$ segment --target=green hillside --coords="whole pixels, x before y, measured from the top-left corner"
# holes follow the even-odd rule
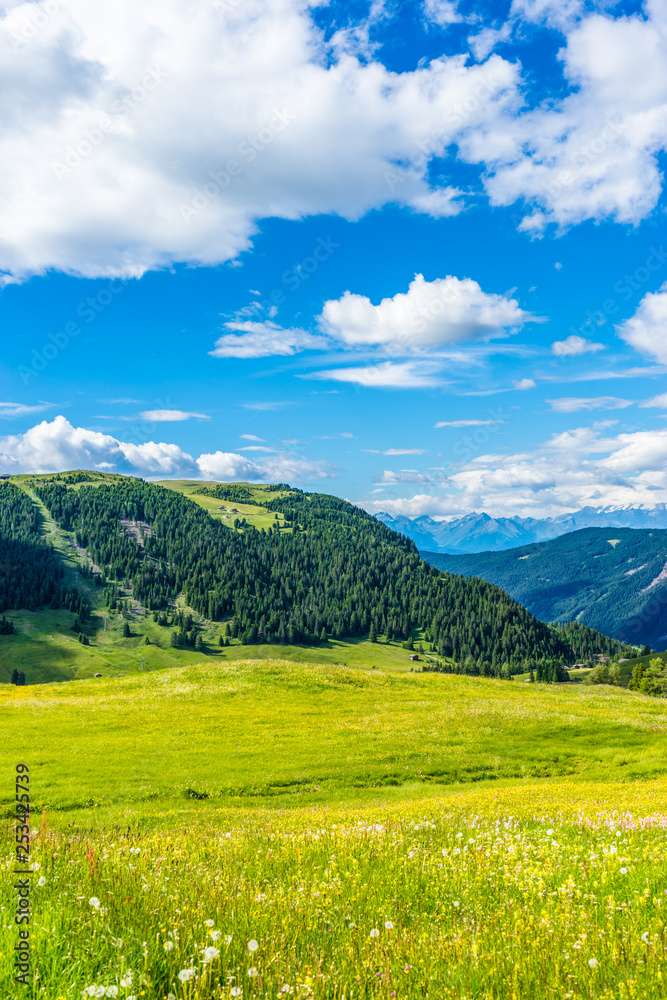
[[[8,551],[29,533],[34,551],[47,560],[61,587],[36,596],[31,575],[0,570],[0,592],[10,593],[0,611],[11,611],[17,634],[0,637],[0,679],[21,670],[29,683],[187,664],[204,656],[224,659],[231,655],[275,656],[390,669],[407,669],[413,649],[424,669],[507,677],[532,668],[538,680],[565,680],[563,667],[593,653],[617,656],[636,652],[587,629],[550,629],[494,585],[438,571],[421,560],[414,544],[349,503],[325,494],[306,494],[280,483],[274,487],[239,484],[170,483],[168,487],[132,478],[79,472],[52,476],[26,477],[2,485],[5,510],[13,512],[0,525],[0,551]]]
[[[547,621],[578,621],[628,643],[662,649],[667,645],[667,576],[661,576],[667,564],[667,530],[589,528],[567,534],[555,539],[505,551],[459,556],[422,552],[423,558],[438,568],[465,576],[479,576],[501,587],[540,619]]]

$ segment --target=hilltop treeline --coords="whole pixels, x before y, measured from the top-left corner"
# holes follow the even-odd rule
[[[516,672],[527,662],[571,661],[575,652],[567,636],[540,622],[502,590],[481,580],[442,573],[422,561],[413,543],[344,500],[320,494],[309,496],[299,491],[265,505],[282,513],[294,531],[281,533],[278,522],[265,532],[250,528],[237,533],[210,517],[207,512],[179,493],[138,480],[124,479],[114,484],[71,490],[60,484],[46,484],[37,492],[61,527],[75,531],[77,540],[110,580],[129,582],[137,599],[150,609],[161,609],[182,591],[189,606],[209,620],[231,619],[230,633],[249,643],[315,643],[331,636],[339,638],[368,635],[408,641],[414,629],[420,626],[438,654],[469,664],[470,672],[482,664],[493,675]],[[146,522],[152,527],[142,546],[124,530],[121,521],[128,519]]]
[[[55,550],[43,537],[39,510],[27,494],[11,483],[0,482],[0,614],[9,609],[21,608],[32,610],[46,606],[56,608],[69,605],[70,600],[79,599],[63,586],[63,567]]]

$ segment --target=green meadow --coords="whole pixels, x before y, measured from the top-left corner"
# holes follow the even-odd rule
[[[159,671],[0,689],[4,833],[1,907],[10,915],[15,904],[12,888],[14,767],[23,761],[31,768],[32,964],[29,986],[14,984],[11,958],[16,936],[10,920],[0,926],[0,996],[70,1000],[84,996],[189,1000],[235,997],[385,998],[627,1000],[664,997],[667,870],[667,710],[664,701],[610,687],[523,684],[471,677],[338,667],[281,660],[228,660]]]

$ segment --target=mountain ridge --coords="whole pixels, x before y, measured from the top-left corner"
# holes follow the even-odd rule
[[[597,508],[589,505],[576,511],[549,518],[517,517],[494,517],[484,512],[474,512],[449,520],[438,521],[428,515],[421,515],[413,519],[403,515],[394,516],[384,512],[378,512],[375,517],[388,526],[412,539],[420,550],[450,554],[470,554],[488,551],[504,551],[519,546],[549,540],[580,529],[598,527],[667,529],[667,504],[658,504],[652,507],[624,505],[609,505]]]

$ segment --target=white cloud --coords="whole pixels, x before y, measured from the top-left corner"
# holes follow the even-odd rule
[[[388,485],[405,484],[409,483],[433,485],[434,477],[416,470],[402,470],[394,471],[385,469],[381,475],[374,477],[373,482]],[[443,478],[435,476],[436,479]]]
[[[193,458],[174,444],[150,442],[137,444],[120,441],[109,435],[73,426],[60,414],[49,423],[44,421],[24,433],[0,438],[0,463],[7,472],[39,472],[58,471],[81,468],[111,468],[120,472],[134,471],[143,474],[151,475],[159,473],[164,475],[191,474],[193,467]]]
[[[434,428],[438,429],[443,427],[460,428],[465,427],[493,425],[504,422],[493,419],[483,420],[477,419],[460,419],[462,420],[446,421],[440,421],[435,423]]]
[[[153,410],[143,411],[140,415],[141,419],[154,422],[175,422],[186,421],[190,419],[209,420],[210,416],[200,413],[185,411],[174,409],[157,409]]]
[[[577,335],[571,335],[561,341],[556,341],[552,343],[551,348],[552,353],[557,356],[578,356],[590,352],[596,352],[604,349],[606,345],[599,343],[593,342]]]
[[[36,404],[22,404],[11,402],[0,402],[0,418],[12,418],[42,412],[56,405],[51,403],[43,402]]]
[[[364,367],[354,367],[328,370],[300,376],[301,378],[329,380],[352,383],[371,388],[396,388],[409,389],[437,387],[443,383],[437,375],[440,366],[430,362],[409,362],[397,363],[387,361]]]
[[[241,332],[238,334],[230,333],[222,335],[216,342],[215,348],[209,353],[214,357],[253,358],[271,356],[289,356],[303,350],[325,350],[329,345],[325,338],[311,334],[301,329],[285,329],[270,321],[260,322],[245,321],[225,323],[226,328]]]
[[[667,393],[662,393],[638,404],[642,408],[667,408]]]
[[[568,92],[562,98],[549,95],[543,103],[520,112],[497,128],[472,127],[459,146],[463,157],[486,166],[486,189],[492,205],[510,205],[523,200],[527,211],[520,228],[535,236],[550,222],[564,228],[588,219],[610,218],[622,223],[637,223],[655,208],[663,185],[658,159],[667,142],[665,107],[667,103],[667,7],[663,0],[648,0],[641,14],[614,17],[597,13],[584,17],[581,4],[524,1],[513,5],[514,13],[532,21],[544,20],[566,32],[566,43],[559,53]]]
[[[483,66],[467,65],[465,54],[445,55],[405,72],[390,72],[373,55],[364,25],[339,34],[331,45],[313,20],[311,6],[296,0],[246,0],[238,4],[192,4],[184,0],[116,0],[112,8],[80,0],[71,0],[51,17],[52,0],[12,5],[0,22],[4,103],[0,112],[0,157],[4,165],[0,189],[2,232],[0,271],[21,277],[54,268],[88,276],[136,275],[178,261],[212,266],[248,250],[259,218],[294,219],[331,212],[352,219],[392,201],[434,214],[456,211],[455,193],[447,181],[432,189],[418,146],[427,137],[433,154],[441,155],[461,133],[462,123],[449,111],[469,101],[474,105],[464,124],[490,125],[504,107],[516,105],[519,67],[494,56]],[[22,46],[25,21],[40,17],[45,24]],[[433,14],[444,20],[448,6],[441,0]],[[484,87],[484,101],[475,96]]]
[[[462,18],[457,9],[458,3],[451,0],[424,0],[423,6],[425,15],[428,20],[443,27],[460,22]]]
[[[545,400],[550,404],[552,411],[563,413],[571,413],[579,411],[590,411],[600,409],[618,409],[625,408],[632,405],[633,401],[610,396],[594,397],[584,398],[568,397],[551,400]]]
[[[530,378],[524,378],[520,380],[513,381],[513,387],[518,390],[523,391],[531,389],[536,388],[536,384],[534,380]]]
[[[656,292],[646,294],[642,299],[637,310],[633,316],[617,327],[617,332],[620,337],[638,351],[662,363],[667,363],[667,282]]]
[[[239,479],[262,482],[283,481],[303,481],[334,478],[339,474],[335,468],[319,461],[312,461],[288,452],[279,453],[257,463],[239,454],[219,451],[201,455],[196,460],[173,443],[148,441],[138,444],[119,440],[110,435],[71,425],[61,414],[49,423],[44,421],[22,434],[0,437],[0,470],[11,473],[63,471],[80,468],[103,469],[115,472],[153,477],[204,477],[231,481]]]
[[[362,502],[365,508],[374,512],[382,510],[412,515],[484,510],[494,515],[547,516],[578,509],[584,506],[629,505],[653,505],[667,501],[667,430],[647,431],[609,435],[606,422],[590,427],[580,427],[555,435],[538,446],[513,454],[482,454],[473,446],[460,450],[463,461],[459,469],[449,472],[444,494],[438,497],[396,498],[391,502],[384,500]]]
[[[391,448],[393,449],[388,449],[382,452],[383,455],[388,456],[414,455],[425,454],[427,449],[412,448],[414,449],[403,449]]]
[[[243,439],[258,442],[263,442],[263,439],[253,434],[246,433],[239,436]]]
[[[468,340],[504,336],[534,318],[521,309],[515,300],[502,295],[484,292],[476,281],[468,278],[460,279],[452,276],[428,282],[418,273],[405,293],[400,292],[374,306],[368,297],[347,291],[340,299],[326,301],[319,321],[322,329],[329,337],[351,346],[370,345],[395,345],[405,349],[435,348]]]

